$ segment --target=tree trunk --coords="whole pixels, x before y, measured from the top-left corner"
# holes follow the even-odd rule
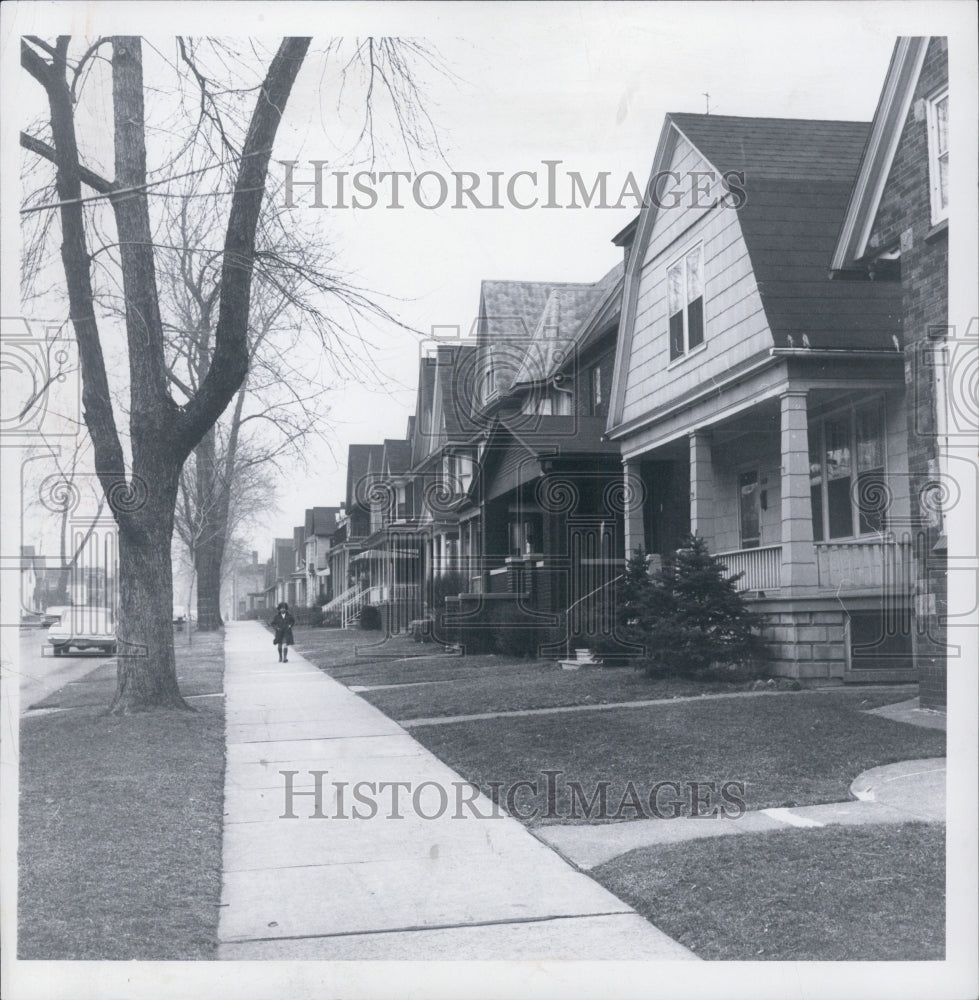
[[[109,711],[113,714],[128,714],[158,708],[189,709],[179,690],[176,673],[173,631],[171,541],[178,466],[171,461],[169,470],[161,460],[161,479],[169,472],[170,487],[132,514],[117,510],[119,529],[119,594],[117,690]]]
[[[197,628],[201,631],[212,631],[221,627],[224,623],[220,613],[220,596],[224,547],[224,535],[216,535],[200,542],[195,553],[195,566],[197,578]]]

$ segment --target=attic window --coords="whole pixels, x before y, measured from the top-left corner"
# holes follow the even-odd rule
[[[698,245],[667,269],[667,290],[669,321],[670,361],[674,360],[704,343],[703,270],[703,247]]]
[[[927,108],[929,163],[929,177],[931,197],[931,219],[933,225],[948,218],[948,175],[949,161],[948,138],[948,93],[946,89],[929,100]]]

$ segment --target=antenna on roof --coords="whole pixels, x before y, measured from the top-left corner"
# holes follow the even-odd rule
[[[705,98],[706,104],[706,110],[705,112],[708,116],[710,113],[710,96],[709,92],[702,92],[702,96],[706,97]]]

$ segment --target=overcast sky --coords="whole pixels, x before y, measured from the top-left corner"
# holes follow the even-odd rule
[[[300,76],[276,146],[275,160],[299,160],[295,179],[313,179],[309,159],[335,159],[338,140],[316,51],[331,34],[409,34],[431,42],[447,72],[420,74],[446,163],[431,154],[415,156],[414,169],[473,171],[488,185],[488,172],[543,171],[543,160],[561,160],[559,178],[574,170],[590,181],[607,170],[613,199],[630,171],[644,183],[667,111],[704,112],[732,115],[868,120],[872,117],[896,35],[933,33],[968,6],[906,3],[744,4],[378,4],[303,5],[266,4],[189,4],[161,12],[154,4],[75,6],[89,19],[74,31],[203,34],[255,34],[274,44],[273,33],[312,33],[317,42]],[[472,328],[482,279],[596,281],[617,261],[620,252],[609,239],[635,215],[635,208],[423,209],[410,202],[400,211],[385,206],[390,188],[379,184],[380,204],[368,210],[302,208],[324,238],[342,252],[343,268],[410,326],[425,331],[434,326]],[[310,444],[308,471],[298,469],[283,487],[281,510],[252,541],[265,558],[273,535],[289,535],[309,505],[337,505],[343,498],[347,444],[401,436],[414,405],[419,339],[392,326],[368,331],[380,378],[360,386],[347,379],[331,394],[332,418],[325,441]],[[56,24],[57,10],[37,4],[37,23],[18,30],[51,36],[68,25]],[[376,161],[375,170],[411,170],[404,156],[391,149]],[[4,281],[4,315],[17,313],[10,297],[11,281]],[[312,198],[304,188],[295,200],[305,206]]]

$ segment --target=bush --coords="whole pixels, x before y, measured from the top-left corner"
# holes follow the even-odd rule
[[[382,626],[381,614],[378,607],[371,605],[367,605],[362,608],[359,617],[359,622],[361,629],[371,631],[380,630]]]
[[[320,627],[329,628],[340,628],[342,625],[341,613],[335,610],[334,611],[322,612],[322,619],[320,623]]]
[[[449,571],[433,578],[431,585],[431,604],[433,611],[439,612],[445,610],[445,597],[455,597],[461,594],[468,593],[470,580],[461,572],[457,571]]]
[[[495,648],[502,655],[513,657],[536,657],[542,640],[545,636],[537,621],[518,607],[509,605],[502,609],[498,626],[493,631],[495,635]]]
[[[319,627],[323,622],[323,614],[322,609],[318,606],[310,607],[298,607],[293,610],[293,614],[296,620],[297,626],[312,627]]]
[[[616,618],[622,637],[645,647],[645,654],[636,663],[650,674],[670,673],[690,676],[702,674],[714,667],[757,663],[764,655],[764,645],[759,634],[763,619],[749,610],[741,594],[733,587],[739,575],[725,577],[725,568],[711,556],[703,540],[694,535],[651,577],[645,570],[645,555],[639,550],[631,560],[617,594]]]

